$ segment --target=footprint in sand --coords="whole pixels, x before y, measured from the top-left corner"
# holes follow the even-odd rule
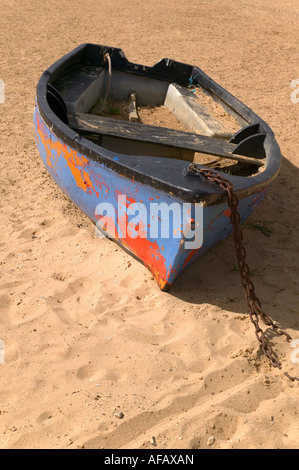
[[[190,442],[190,449],[206,449],[212,446],[217,447],[221,441],[227,442],[234,435],[238,428],[239,420],[239,416],[234,416],[223,411],[218,413],[211,418],[203,419],[197,419],[200,424],[197,431],[193,431],[194,437]],[[185,434],[189,433],[188,427],[191,425],[188,423],[181,429]]]
[[[88,380],[90,379],[109,382],[122,382],[126,380],[127,374],[122,371],[118,369],[100,369],[98,365],[89,364],[79,368],[77,372],[77,378],[81,380]]]
[[[251,413],[255,411],[261,404],[259,397],[263,397],[264,400],[268,400],[276,398],[279,394],[281,390],[281,385],[279,381],[271,383],[271,387],[264,383],[263,382],[263,378],[261,378],[255,382],[248,385],[247,384],[235,390],[232,388],[230,396],[224,401],[223,401],[222,405],[227,408],[230,408],[238,412],[247,413]]]
[[[32,228],[28,228],[19,233],[18,239],[22,238],[29,239],[36,238],[36,229]]]
[[[52,418],[53,414],[51,411],[47,411],[43,412],[37,419],[38,424],[39,423],[43,423]]]
[[[0,324],[8,324],[9,322],[9,310],[12,304],[12,301],[10,297],[6,294],[2,294],[1,296],[0,294]]]

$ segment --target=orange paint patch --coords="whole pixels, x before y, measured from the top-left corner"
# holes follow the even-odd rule
[[[83,189],[85,191],[87,190],[86,183],[80,171],[75,164],[72,159],[67,159],[67,164],[71,171],[79,188]]]
[[[151,242],[146,237],[146,232],[144,232],[144,228],[141,223],[139,223],[137,237],[134,238],[134,229],[137,230],[135,225],[132,229],[126,215],[117,221],[121,232],[127,236],[124,239],[120,233],[118,233],[117,228],[111,219],[107,225],[107,233],[111,228],[115,234],[115,238],[120,239],[123,245],[142,261],[144,265],[148,267],[154,276],[161,289],[167,284],[166,261],[161,253],[157,242]]]
[[[166,261],[156,241],[151,243],[147,238],[141,222],[130,229],[127,214],[117,223],[125,229],[126,238],[120,238],[115,222],[111,217],[102,218],[98,217],[105,233],[113,238],[117,239],[146,265],[153,274],[160,288],[163,289],[167,283]],[[97,194],[90,177],[90,172],[86,169],[90,162],[83,156],[78,154],[75,150],[71,149],[65,144],[58,140],[53,141],[47,133],[47,130],[40,116],[36,115],[37,125],[36,131],[37,135],[44,147],[46,154],[47,166],[58,175],[57,169],[59,165],[67,165],[71,172],[79,188],[86,192],[90,192],[94,191]],[[108,187],[98,174],[93,176],[95,186],[102,188],[102,185],[106,186],[106,192],[110,191]],[[126,199],[126,206],[136,203],[135,199],[131,197]],[[138,236],[133,238],[134,231]]]
[[[79,188],[86,192],[91,192],[93,191],[98,194],[93,186],[89,173],[86,170],[89,164],[88,159],[77,153],[74,149],[70,149],[67,145],[58,140],[53,141],[51,138],[47,137],[43,123],[40,117],[37,114],[37,134],[41,141],[45,149],[46,153],[47,164],[56,174],[57,170],[57,167],[61,158],[65,160]]]

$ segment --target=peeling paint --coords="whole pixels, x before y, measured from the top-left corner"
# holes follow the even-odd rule
[[[149,238],[151,218],[134,223],[134,219],[130,220],[127,213],[124,209],[129,208],[131,204],[142,203],[147,207],[150,215],[150,203],[157,200],[169,204],[176,202],[182,205],[184,201],[151,186],[137,182],[132,178],[127,178],[111,170],[104,165],[86,157],[67,145],[54,134],[43,121],[36,105],[34,115],[36,141],[43,161],[52,178],[77,206],[96,223],[99,219],[107,234],[112,233],[120,245],[126,248],[148,267],[153,274],[160,288],[164,289],[166,285],[171,285],[177,276],[200,256],[220,240],[229,234],[232,228],[230,222],[230,210],[226,203],[214,206],[204,206],[203,221],[204,242],[202,247],[196,250],[184,249],[184,227],[176,228],[175,234],[180,233],[180,237],[164,238]],[[267,192],[264,188],[260,193],[238,202],[243,221],[252,212]],[[115,209],[117,220],[106,217],[96,216],[96,207],[101,202],[109,202]],[[118,205],[120,195],[126,195],[122,205]],[[189,225],[193,221],[190,210]],[[159,217],[160,227],[162,222]]]

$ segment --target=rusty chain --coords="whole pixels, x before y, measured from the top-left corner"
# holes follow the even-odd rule
[[[271,363],[271,365],[280,369],[282,368],[281,362],[277,358],[264,332],[260,327],[259,322],[260,318],[266,326],[270,326],[277,334],[286,336],[287,342],[291,340],[290,335],[279,327],[270,317],[263,312],[260,302],[255,293],[254,286],[250,278],[250,270],[246,260],[246,251],[243,242],[243,233],[240,226],[241,219],[238,209],[238,199],[234,191],[233,184],[218,173],[209,169],[204,169],[195,164],[191,164],[188,169],[189,172],[201,175],[211,182],[216,184],[226,191],[228,205],[231,211],[230,218],[233,229],[233,235],[236,251],[239,271],[241,276],[241,281],[245,292],[245,296],[249,310],[250,319],[255,328],[255,333],[262,350]],[[284,374],[292,381],[299,381],[299,377],[293,377],[286,372]]]

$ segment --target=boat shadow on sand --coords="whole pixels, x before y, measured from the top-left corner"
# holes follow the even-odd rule
[[[256,210],[243,225],[243,240],[247,255],[246,261],[250,269],[251,279],[255,287],[255,292],[261,303],[263,311],[283,328],[292,328],[299,329],[299,321],[296,317],[298,304],[297,297],[297,285],[299,260],[298,239],[297,233],[298,225],[298,212],[296,208],[299,196],[298,179],[298,168],[282,156],[282,164],[280,172],[277,178],[272,184],[265,199]],[[240,276],[237,266],[237,258],[232,233],[227,238],[219,242],[177,278],[171,289],[169,294],[186,302],[199,305],[205,303],[215,305],[226,311],[246,314],[248,311]]]

